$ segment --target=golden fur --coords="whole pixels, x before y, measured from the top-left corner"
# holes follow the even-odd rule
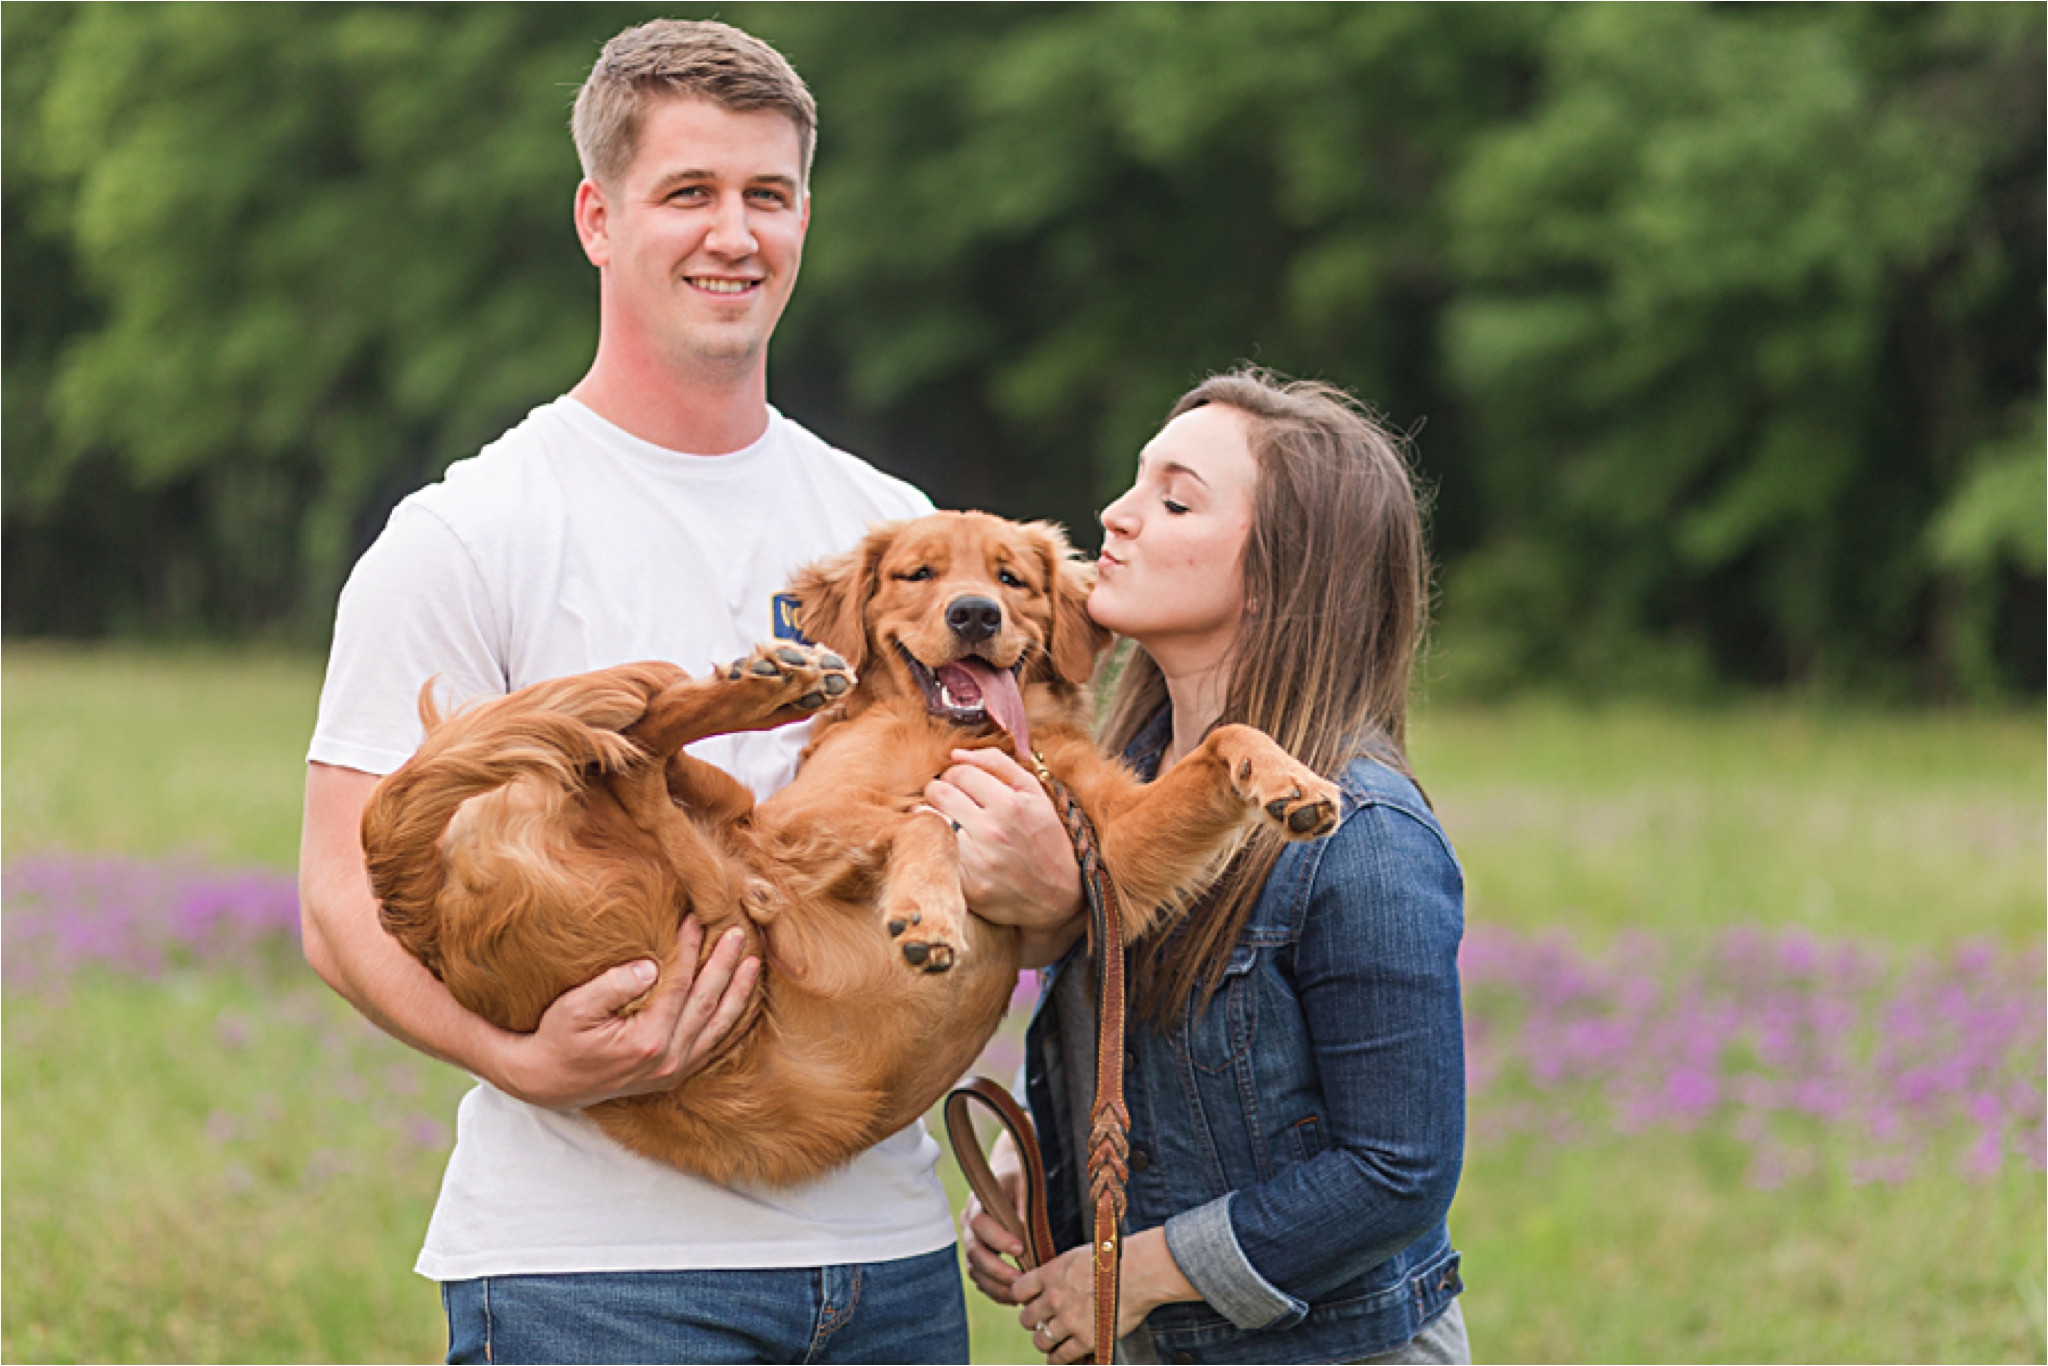
[[[1019,969],[1018,933],[970,915],[959,890],[957,837],[948,822],[921,808],[924,784],[947,767],[952,748],[1011,744],[1005,729],[929,688],[934,672],[989,681],[987,709],[998,720],[1013,676],[1034,747],[1095,820],[1132,940],[1155,926],[1214,866],[1249,821],[1268,819],[1291,838],[1314,838],[1335,826],[1337,791],[1254,730],[1226,725],[1153,785],[1100,755],[1088,737],[1087,681],[1107,637],[1084,612],[1093,570],[1073,559],[1057,527],[945,512],[873,531],[854,552],[803,569],[792,582],[812,648],[772,644],[705,678],[657,662],[622,666],[536,685],[443,720],[422,695],[429,734],[415,758],[380,783],[364,813],[363,839],[384,925],[469,1008],[507,1029],[530,1032],[555,997],[619,964],[648,957],[672,973],[681,916],[702,922],[706,956],[725,929],[740,927],[766,967],[747,1011],[712,1061],[671,1091],[604,1102],[587,1113],[628,1148],[719,1182],[791,1183],[820,1175],[918,1118],[964,1073],[999,1023]],[[764,803],[724,772],[678,751],[701,736],[777,726],[813,715],[818,727],[796,781]]]

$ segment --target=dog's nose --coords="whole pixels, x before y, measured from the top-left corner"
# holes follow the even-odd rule
[[[979,642],[993,637],[1002,625],[1002,607],[996,602],[985,597],[969,596],[954,600],[947,608],[946,619],[949,628],[961,639],[971,642]]]

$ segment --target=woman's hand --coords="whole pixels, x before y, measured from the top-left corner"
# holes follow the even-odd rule
[[[1011,1289],[1021,1273],[1019,1260],[1024,1252],[1023,1244],[983,1207],[978,1196],[971,1195],[962,1216],[962,1244],[967,1257],[970,1278],[983,1295],[1004,1306],[1018,1304]],[[1021,1158],[1008,1131],[1001,1132],[989,1156],[990,1166],[1022,1223],[1024,1219],[1024,1177]]]
[[[1090,1246],[1084,1245],[1060,1255],[1047,1265],[1019,1276],[1010,1289],[1020,1307],[1019,1323],[1030,1332],[1034,1349],[1044,1352],[1049,1363],[1071,1363],[1094,1353],[1095,1312],[1094,1267]],[[1118,1333],[1120,1337],[1141,1323],[1144,1314],[1133,1315],[1128,1296],[1120,1293]]]
[[[1032,1344],[1054,1363],[1070,1363],[1095,1353],[1095,1307],[1094,1265],[1090,1246],[1085,1245],[1066,1252],[1047,1265],[1016,1277],[1009,1287],[1013,1302],[1020,1304],[1019,1323],[1032,1333]],[[1166,1245],[1163,1229],[1155,1227],[1126,1238],[1122,1252],[1116,1335],[1121,1338],[1135,1331],[1155,1307],[1165,1303],[1198,1300],[1202,1297],[1184,1277]]]

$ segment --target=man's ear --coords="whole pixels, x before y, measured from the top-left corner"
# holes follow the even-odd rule
[[[841,655],[857,674],[865,667],[870,652],[864,616],[866,604],[875,595],[880,561],[899,524],[876,527],[851,551],[802,566],[791,578],[788,591],[799,601],[798,627],[805,639]]]
[[[1096,624],[1087,612],[1087,603],[1097,576],[1093,566],[1077,559],[1062,529],[1053,523],[1031,523],[1045,561],[1053,609],[1049,656],[1058,676],[1077,686],[1086,685],[1092,678],[1097,657],[1111,642],[1114,634]]]
[[[609,262],[608,207],[603,188],[594,179],[586,178],[577,187],[574,206],[574,219],[579,238],[586,256],[594,266],[603,268]]]

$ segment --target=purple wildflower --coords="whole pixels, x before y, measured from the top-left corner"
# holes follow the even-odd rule
[[[152,861],[103,856],[49,855],[15,861],[0,874],[0,897],[6,909],[0,921],[6,982],[11,986],[38,983],[54,987],[82,967],[92,966],[153,978],[182,962],[252,962],[276,946],[294,946],[298,932],[298,902],[293,875],[269,870],[214,871],[184,860]]]
[[[437,1150],[449,1148],[451,1140],[447,1126],[439,1120],[430,1116],[415,1114],[407,1119],[404,1132],[407,1139],[420,1147]]]
[[[2014,953],[1982,940],[1893,960],[1868,945],[1744,927],[1729,931],[1688,962],[1647,936],[1635,935],[1603,957],[1582,952],[1560,933],[1527,937],[1475,926],[1460,957],[1467,997],[1467,1074],[1476,1143],[1519,1132],[1560,1140],[1575,1119],[1624,1133],[1720,1125],[1752,1151],[1752,1181],[1767,1187],[1820,1168],[1821,1152],[1841,1155],[1851,1181],[1901,1182],[1939,1150],[1972,1176],[1989,1176],[2010,1158],[2041,1168],[2044,1072],[2048,1072],[2043,950]]]

